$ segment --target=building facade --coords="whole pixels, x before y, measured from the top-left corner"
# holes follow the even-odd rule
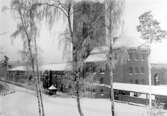
[[[127,54],[127,56],[124,56],[123,61],[122,63],[120,60],[120,58],[122,58],[121,54],[124,54],[119,52],[121,48],[114,48],[113,53],[113,62],[115,65],[113,71],[113,81],[115,82],[126,83],[137,84],[141,84],[145,85],[148,84],[148,50],[144,48],[139,48],[141,49],[135,48],[129,48],[126,50]],[[92,51],[94,52],[87,58],[86,63],[87,66],[90,70],[85,71],[88,73],[92,72],[94,75],[94,79],[95,79],[97,83],[102,84],[110,85],[110,77],[105,73],[107,73],[105,69],[106,61],[106,53],[107,48],[102,47],[100,48]],[[97,91],[103,91],[104,93],[108,93],[105,90],[107,90],[103,87],[97,87]],[[109,94],[109,90],[108,88],[108,92]],[[103,88],[104,90],[102,90]]]
[[[127,59],[126,63],[122,65],[120,64],[119,63],[117,67],[116,68],[116,74],[114,78],[115,78],[115,82],[131,83],[134,84],[148,84],[148,51],[149,50],[145,49],[129,48],[128,51],[129,58]]]

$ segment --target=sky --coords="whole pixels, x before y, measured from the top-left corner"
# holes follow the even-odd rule
[[[151,10],[154,17],[160,22],[162,29],[163,29],[167,30],[167,20],[166,22],[167,16],[167,9],[166,4],[167,6],[167,0],[125,0],[125,4],[124,19],[125,23],[124,28],[124,34],[126,34],[126,36],[125,40],[130,40],[135,41],[140,39],[140,34],[136,31],[136,27],[138,23],[138,17],[143,13]],[[66,59],[63,59],[64,54],[63,51],[63,46],[60,35],[64,30],[66,26],[66,23],[61,19],[54,24],[55,29],[54,27],[50,32],[45,23],[41,24],[41,30],[39,38],[38,44],[40,48],[40,57],[44,63],[51,63],[62,62]],[[21,59],[20,56],[20,52],[22,49],[22,43],[20,38],[19,37],[15,39],[11,37],[12,32],[16,29],[17,21],[14,17],[14,16],[11,12],[7,10],[8,11],[0,12],[0,54],[4,54],[10,57],[10,60],[16,60]],[[151,61],[154,63],[167,63],[167,56],[163,51],[167,50],[167,41],[162,41],[161,43],[153,44],[152,46]],[[9,6],[10,4],[10,0],[0,0],[0,8],[1,10],[4,5]]]

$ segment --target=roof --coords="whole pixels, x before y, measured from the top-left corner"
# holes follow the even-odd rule
[[[132,84],[124,83],[120,83],[114,82],[113,84],[113,88],[119,90],[127,91],[132,92],[136,92],[140,93],[149,94],[151,90],[151,94],[154,95],[156,95],[167,96],[167,90],[166,92],[167,88],[167,85],[157,85],[159,86],[152,85],[151,87],[148,85]],[[105,87],[110,88],[110,85],[102,84],[95,84],[97,83],[93,84],[97,86],[101,86]]]
[[[95,47],[91,52],[91,54],[104,53],[108,51],[108,47],[106,46],[98,46],[100,47]]]
[[[97,54],[93,54],[89,55],[87,59],[86,58],[85,62],[101,62],[107,60],[106,54],[104,53],[101,53]]]
[[[53,71],[68,71],[72,69],[72,67],[70,63],[60,63],[58,64],[48,64],[40,66],[39,69],[42,71],[48,70]],[[10,71],[25,71],[28,69],[24,66],[17,66],[15,67],[7,70]]]
[[[58,64],[52,64],[42,65],[40,68],[41,71],[49,70],[54,71],[68,71],[72,70],[72,65],[69,63],[60,63]]]
[[[7,70],[10,71],[25,71],[26,69],[26,67],[24,66],[17,66],[15,67]]]
[[[57,88],[53,85],[48,88],[50,90],[56,90]]]
[[[151,88],[147,85],[132,84],[118,83],[114,83],[114,89],[122,90],[134,92],[145,93],[149,93],[150,89],[151,90],[151,94],[154,95],[158,95],[167,96],[167,91],[164,90],[167,90],[167,86],[166,85],[162,85],[156,86],[152,85]]]

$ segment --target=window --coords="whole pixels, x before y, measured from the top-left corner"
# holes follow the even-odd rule
[[[141,73],[145,73],[145,71],[144,67],[141,67]]]
[[[101,73],[105,72],[103,68],[99,68],[99,72]]]
[[[135,80],[135,84],[139,84],[139,81],[137,80]]]
[[[143,53],[141,56],[142,61],[143,60],[145,60],[145,55]]]
[[[131,67],[129,67],[129,74],[132,74],[133,72],[133,68]]]
[[[93,87],[92,92],[96,92],[96,91]]]
[[[100,83],[101,85],[104,81],[104,79],[102,78],[100,78]]]
[[[93,71],[93,67],[94,66],[90,65],[88,67],[88,72],[92,72]]]
[[[139,71],[138,67],[135,67],[135,73],[139,73]]]
[[[135,57],[136,56],[135,60],[139,60],[139,55],[137,51],[136,53]]]
[[[104,90],[101,88],[100,91],[102,94]]]
[[[129,53],[129,60],[133,60],[133,54],[131,53]]]

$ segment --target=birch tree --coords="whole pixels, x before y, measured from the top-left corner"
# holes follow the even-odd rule
[[[151,66],[150,61],[151,45],[154,41],[155,42],[163,40],[165,37],[166,39],[167,32],[167,31],[166,31],[162,29],[161,30],[160,24],[155,18],[154,20],[153,14],[152,16],[151,11],[147,11],[149,12],[146,12],[140,15],[138,19],[139,19],[139,25],[137,27],[137,31],[140,32],[141,36],[142,39],[146,41],[147,46],[148,50],[147,49],[148,53],[148,71],[149,87],[150,88],[149,95],[149,106],[150,110],[152,109],[152,105],[151,92],[151,84],[152,86],[151,81],[152,81],[151,76]]]
[[[91,46],[90,37],[92,30],[94,30],[96,28],[94,27],[97,20],[100,19],[101,15],[99,16],[93,17],[94,21],[90,22],[89,25],[92,28],[87,29],[87,33],[84,36],[84,37],[81,35],[83,37],[77,38],[80,37],[75,34],[77,33],[74,33],[73,24],[73,16],[75,13],[80,11],[79,9],[74,6],[74,2],[72,0],[64,2],[64,3],[58,0],[56,0],[54,1],[40,2],[34,3],[33,8],[34,8],[34,12],[36,12],[38,18],[42,20],[45,19],[49,24],[52,28],[56,18],[57,17],[61,15],[59,13],[63,14],[66,20],[67,20],[68,26],[67,30],[64,34],[66,40],[71,44],[72,44],[72,68],[73,66],[72,77],[73,79],[75,84],[76,96],[77,106],[80,116],[82,116],[84,115],[81,108],[80,99],[80,79],[83,68],[83,62],[84,60],[88,55],[90,51],[90,49],[88,49],[88,46]],[[83,17],[83,20],[86,20],[85,17]],[[94,41],[93,43],[95,43]]]
[[[106,65],[106,68],[108,76],[109,78],[110,76],[110,90],[111,96],[110,94],[111,104],[111,108],[112,116],[115,116],[114,99],[114,95],[113,82],[113,71],[114,67],[113,60],[113,46],[115,42],[114,39],[114,34],[121,25],[121,21],[122,21],[121,17],[123,12],[124,5],[124,1],[122,0],[105,0],[106,14],[106,40],[108,44],[107,43],[108,49]]]
[[[33,5],[34,0],[12,0],[11,3],[11,11],[14,15],[17,21],[17,26],[16,30],[12,35],[12,37],[16,37],[20,35],[21,38],[23,42],[23,47],[26,54],[27,59],[30,64],[33,77],[36,81],[35,83],[36,87],[36,89],[38,104],[39,116],[45,116],[44,111],[43,105],[42,96],[40,85],[40,80],[38,66],[38,54],[36,38],[38,34],[37,25],[36,25],[32,8],[32,3]]]

